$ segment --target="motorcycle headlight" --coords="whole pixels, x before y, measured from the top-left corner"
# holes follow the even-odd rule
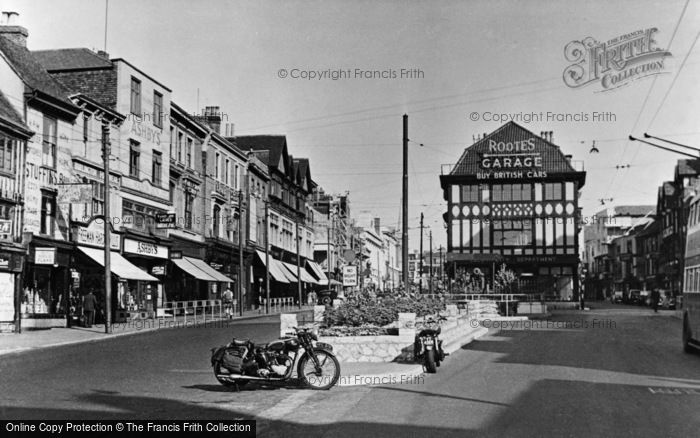
[[[318,341],[318,330],[317,328],[313,328],[310,333],[311,337],[312,340],[317,341]]]

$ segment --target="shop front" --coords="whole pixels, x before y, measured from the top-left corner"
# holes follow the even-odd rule
[[[167,296],[163,286],[164,281],[168,274],[167,269],[170,247],[164,244],[165,239],[153,239],[139,238],[126,235],[123,240],[122,251],[123,258],[146,274],[150,279],[143,278],[126,282],[123,286],[120,304],[126,307],[129,319],[138,319],[151,318],[156,315],[157,309],[161,307]]]
[[[220,274],[227,278],[229,283],[218,282],[211,285],[217,287],[210,289],[210,299],[221,299],[221,295],[226,287],[230,287],[236,297],[238,291],[237,287],[239,278],[243,277],[243,289],[244,297],[243,302],[245,307],[249,307],[253,302],[248,292],[245,288],[247,282],[250,253],[246,248],[243,252],[243,276],[239,272],[239,252],[238,247],[229,242],[216,238],[208,238],[205,262],[212,268]]]
[[[104,318],[102,311],[105,307],[105,259],[104,248],[105,240],[103,224],[99,221],[94,221],[85,227],[76,227],[74,237],[77,249],[71,274],[72,286],[76,311],[80,312],[82,297],[90,291],[96,296],[98,304],[98,322]],[[159,280],[124,258],[120,252],[122,245],[121,234],[111,232],[110,237],[110,261],[112,301],[111,301],[115,322],[125,321],[129,317],[131,311],[135,314],[147,311],[148,305],[133,291],[150,287],[149,285]]]
[[[21,274],[25,260],[24,248],[2,245],[0,248],[0,332],[9,332],[17,330],[15,318],[15,311],[18,293],[19,278]]]
[[[253,264],[253,275],[257,282],[254,292],[256,300],[260,303],[266,298],[267,294],[265,288],[266,280],[266,276],[269,270],[270,288],[270,298],[278,298],[294,296],[296,279],[282,263],[270,252],[268,257],[263,251],[257,250],[255,261]],[[266,262],[269,257],[269,266]]]
[[[33,235],[28,247],[27,262],[25,267],[21,300],[22,327],[27,329],[38,328],[65,327],[67,323],[67,316],[70,305],[71,282],[70,271],[74,247],[71,242],[58,241]]]

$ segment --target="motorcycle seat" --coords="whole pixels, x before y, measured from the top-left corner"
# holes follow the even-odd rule
[[[244,346],[248,346],[250,340],[242,340],[234,339],[231,343],[235,346],[239,346],[243,347]]]

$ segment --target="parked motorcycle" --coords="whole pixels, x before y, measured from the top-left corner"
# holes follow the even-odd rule
[[[421,330],[415,338],[414,349],[414,360],[417,362],[422,362],[425,368],[428,373],[436,373],[437,368],[447,355],[442,348],[442,340],[438,339],[442,329],[439,327],[435,329],[428,328]]]
[[[281,338],[268,344],[256,346],[251,340],[239,340],[234,337],[229,344],[212,349],[211,362],[215,376],[222,385],[236,387],[242,386],[252,381],[285,381],[291,378],[296,364],[298,378],[307,386],[313,389],[324,390],[329,389],[336,384],[340,376],[340,365],[333,352],[333,347],[329,344],[318,342],[317,334],[312,330],[293,327],[295,335]]]

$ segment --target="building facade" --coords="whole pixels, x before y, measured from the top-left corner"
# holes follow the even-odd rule
[[[519,277],[518,290],[523,293],[543,295],[565,300],[579,297],[579,246],[577,237],[581,226],[578,198],[585,181],[585,174],[580,163],[573,163],[552,141],[551,134],[538,136],[513,122],[509,122],[466,149],[455,166],[444,169],[440,179],[444,198],[447,202],[447,212],[443,215],[448,226],[447,257],[450,276],[453,280],[484,276],[486,290],[493,290],[495,273],[503,263]]]

